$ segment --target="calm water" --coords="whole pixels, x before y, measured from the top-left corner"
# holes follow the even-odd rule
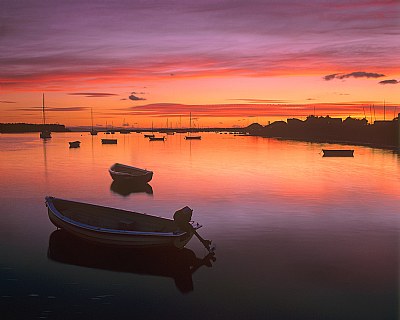
[[[92,137],[86,133],[55,133],[50,141],[41,141],[38,134],[0,135],[0,205],[0,295],[1,319],[115,319],[124,317],[152,319],[398,319],[399,309],[400,156],[390,151],[355,146],[355,158],[322,158],[320,152],[325,145],[211,133],[202,135],[202,141],[186,141],[180,133],[170,137],[164,142],[149,142],[142,134],[116,135],[118,145],[102,145],[100,141],[104,134]],[[47,195],[137,211],[171,218],[176,210],[186,205],[194,209],[193,219],[204,226],[198,232],[216,243],[216,262],[211,259],[195,237],[182,252],[144,252],[98,248],[80,242],[59,231],[48,220],[43,198]],[[114,161],[154,170],[154,178],[144,190],[125,190],[113,185],[107,170]],[[78,140],[82,141],[80,149],[68,149],[68,141]]]

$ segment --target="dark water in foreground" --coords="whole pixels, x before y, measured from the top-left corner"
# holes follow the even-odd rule
[[[389,151],[354,146],[355,158],[322,158],[320,152],[325,145],[209,133],[200,141],[187,141],[180,135],[169,136],[166,142],[150,142],[140,134],[116,135],[118,145],[102,145],[100,141],[105,135],[93,136],[75,133],[58,133],[48,142],[40,141],[38,134],[0,135],[0,205],[0,295],[1,319],[119,319],[124,318],[165,319],[399,319],[400,156]],[[146,251],[101,248],[80,242],[59,231],[48,220],[43,198],[48,195],[152,214],[171,218],[175,210],[187,205],[194,209],[193,219],[205,226],[198,231],[202,236],[213,240],[217,246],[214,262],[195,237],[183,251],[158,250]],[[125,189],[113,184],[106,170],[114,161],[154,170],[154,178],[145,189]],[[81,149],[69,149],[67,141],[82,140]]]

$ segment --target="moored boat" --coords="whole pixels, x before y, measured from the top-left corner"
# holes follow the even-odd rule
[[[135,167],[124,165],[119,163],[115,163],[109,168],[109,172],[113,180],[118,182],[125,183],[146,184],[151,180],[153,176],[153,172],[151,171]]]
[[[101,139],[102,144],[117,144],[117,139]]]
[[[323,155],[323,157],[353,157],[354,155],[354,150],[350,149],[322,149]]]
[[[186,136],[185,137],[186,140],[201,140],[201,136],[199,135],[194,135],[190,134],[192,133],[192,117],[190,112],[190,125],[189,134]]]
[[[201,136],[193,136],[189,135],[191,136],[185,136],[185,139],[188,140],[201,140]]]
[[[40,133],[40,138],[43,139],[50,139],[51,137],[51,132],[48,130],[46,130],[46,124],[45,111],[44,94],[42,96],[42,107],[43,125],[43,129]]]
[[[165,137],[164,136],[160,137],[158,137],[152,136],[154,137],[149,137],[149,141],[164,141],[165,139]]]
[[[70,149],[71,148],[78,148],[80,147],[80,143],[82,142],[78,141],[71,141],[73,142],[69,142]]]
[[[191,217],[192,211],[189,207],[185,207],[174,213],[174,220],[141,213],[107,207],[85,203],[67,200],[48,196],[45,200],[50,221],[57,227],[64,230],[77,237],[96,243],[107,245],[126,247],[148,248],[155,247],[171,247],[182,248],[187,244],[194,234],[202,241],[209,245],[210,241],[202,239],[198,235],[196,230],[202,226],[189,222]]]
[[[93,135],[97,135],[99,133],[94,129],[93,122],[93,108],[91,108],[91,129],[90,133],[93,137]]]

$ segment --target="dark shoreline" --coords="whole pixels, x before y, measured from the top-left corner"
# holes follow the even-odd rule
[[[372,124],[368,124],[367,119],[356,119],[348,117],[344,121],[340,118],[322,117],[309,116],[305,121],[293,118],[286,121],[277,121],[265,126],[255,123],[245,128],[199,128],[195,130],[185,129],[156,129],[152,130],[140,129],[124,130],[131,132],[140,132],[155,131],[165,133],[169,132],[184,133],[189,131],[194,132],[223,132],[236,133],[240,135],[252,136],[316,143],[343,144],[392,150],[398,153],[400,147],[399,143],[400,139],[400,122],[399,117],[386,121],[376,121]],[[83,130],[75,131],[60,124],[47,124],[7,123],[0,123],[0,133],[27,133],[40,132],[45,130],[53,132],[90,132],[90,130]],[[116,133],[122,129],[115,128]]]
[[[56,124],[40,124],[18,123],[0,123],[0,133],[27,133],[47,131],[54,132],[68,132],[71,131],[64,126],[66,125]]]
[[[283,121],[277,121],[266,126],[262,126],[255,123],[246,128],[249,135],[287,140],[302,141],[316,143],[325,143],[355,145],[366,146],[374,148],[389,149],[394,150],[399,149],[400,133],[400,122],[398,118],[387,121],[376,121],[370,125],[366,119],[356,119],[348,117],[343,122],[341,118],[319,117],[309,116],[306,120],[292,119],[288,119],[287,122]]]

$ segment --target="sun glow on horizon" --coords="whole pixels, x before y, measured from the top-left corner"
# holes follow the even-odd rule
[[[53,123],[61,123],[67,126],[86,126],[91,124],[90,109],[94,110],[96,124],[131,122],[139,127],[148,127],[153,123],[165,123],[168,117],[173,123],[192,112],[198,119],[198,126],[228,127],[241,126],[257,119],[264,123],[295,117],[304,118],[308,115],[367,118],[369,106],[374,106],[374,119],[393,118],[399,105],[400,67],[397,57],[400,41],[394,31],[399,27],[400,4],[393,1],[340,0],[333,6],[320,1],[277,3],[273,1],[240,1],[235,5],[222,1],[217,7],[214,1],[190,2],[166,4],[157,0],[144,6],[134,1],[117,3],[57,3],[20,6],[10,0],[5,0],[3,44],[0,56],[0,98],[1,122],[41,122],[41,96],[44,91],[46,98],[46,118]],[[74,12],[66,18],[62,12]]]

